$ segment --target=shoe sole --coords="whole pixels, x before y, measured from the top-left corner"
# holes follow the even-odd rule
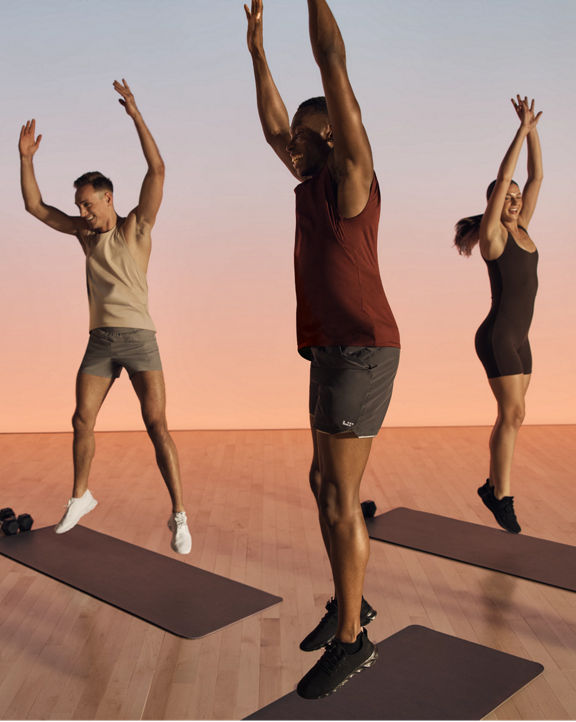
[[[64,529],[59,530],[55,529],[55,533],[60,534],[65,533],[69,531],[77,525],[82,518],[84,516],[93,510],[98,504],[98,500],[94,500],[90,503],[90,507],[80,515],[80,517],[70,526],[68,526]]]
[[[317,697],[311,698],[305,698],[308,699],[321,699],[330,696],[346,684],[351,678],[374,665],[378,658],[378,651],[376,647],[374,647],[372,654],[364,663],[354,670],[343,680],[331,690]]]
[[[334,639],[335,635],[332,635],[330,638],[323,641],[316,646],[303,648],[301,643],[299,647],[301,651],[308,652],[316,651],[324,647],[328,644]],[[365,618],[361,618],[361,627],[367,626],[377,615],[377,611],[373,609],[369,612],[368,612]]]

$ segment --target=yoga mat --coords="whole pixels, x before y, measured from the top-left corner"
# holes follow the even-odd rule
[[[576,592],[576,547],[520,534],[511,534],[503,530],[458,520],[434,514],[403,508],[396,508],[366,521],[370,538],[391,543],[447,558]]]
[[[66,584],[176,635],[187,638],[198,638],[280,602],[282,598],[98,532],[78,525],[68,532],[60,535],[55,534],[52,526],[0,539],[0,554]]]
[[[293,692],[270,704],[245,719],[260,720],[354,720],[454,720],[481,719],[541,673],[544,667],[537,663],[448,635],[415,624],[405,628],[378,644],[379,657],[374,665],[353,678],[331,696],[318,700],[304,700]],[[316,658],[311,654],[311,666]]]

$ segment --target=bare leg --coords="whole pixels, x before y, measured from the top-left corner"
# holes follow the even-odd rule
[[[133,374],[131,381],[134,389],[140,401],[143,419],[148,433],[155,449],[157,463],[170,495],[174,512],[184,511],[178,454],[174,443],[168,430],[165,411],[166,401],[164,379],[162,371],[146,371]]]
[[[525,415],[525,396],[530,380],[530,375],[518,374],[517,375],[505,376],[488,380],[498,403],[498,416],[490,438],[490,456],[491,482],[494,487],[494,494],[498,500],[511,494],[511,470],[516,438]]]
[[[318,454],[317,430],[312,427],[311,430],[313,442],[313,461],[312,459],[309,475],[309,482],[320,512],[320,507],[319,502],[321,483],[321,478]],[[322,515],[319,512],[319,520],[322,536],[329,560],[330,558],[330,539],[326,523]],[[312,415],[311,418],[311,427],[312,425]]]
[[[113,383],[114,379],[79,372],[76,381],[76,408],[72,420],[74,432],[73,447],[74,480],[73,497],[80,498],[85,492],[88,487],[88,480],[91,464],[95,452],[94,428],[99,410]]]
[[[333,435],[317,432],[318,457],[321,480],[318,502],[321,526],[326,535],[338,603],[338,628],[335,637],[344,642],[353,643],[360,631],[360,614],[365,570],[369,555],[369,539],[360,505],[359,488],[371,447],[372,438],[360,439],[347,435]]]

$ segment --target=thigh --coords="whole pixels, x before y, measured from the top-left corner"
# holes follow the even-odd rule
[[[520,346],[518,350],[518,354],[522,365],[522,371],[524,375],[529,376],[532,372],[532,357],[530,343],[527,337]]]
[[[317,433],[318,454],[322,482],[322,494],[329,494],[337,493],[338,498],[353,504],[358,501],[359,488],[372,445],[372,438],[359,438],[352,436],[333,435],[320,432]]]
[[[84,373],[81,369],[78,373],[76,381],[76,410],[83,418],[95,418],[115,379]]]
[[[143,371],[134,373],[131,377],[131,382],[140,402],[144,417],[155,417],[164,416],[165,412],[166,401],[165,386],[163,372],[158,370],[154,371]]]
[[[526,378],[524,374],[516,374],[493,378],[489,379],[489,384],[500,407],[507,409],[524,407],[524,398],[527,386],[526,383]]]

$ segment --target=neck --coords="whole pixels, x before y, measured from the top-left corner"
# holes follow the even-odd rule
[[[95,229],[95,232],[100,233],[104,233],[113,229],[117,224],[117,215],[115,211],[113,211],[109,218],[105,222],[101,227]]]
[[[518,229],[518,223],[517,219],[513,219],[505,222],[503,224],[506,229],[511,232],[519,230]]]

